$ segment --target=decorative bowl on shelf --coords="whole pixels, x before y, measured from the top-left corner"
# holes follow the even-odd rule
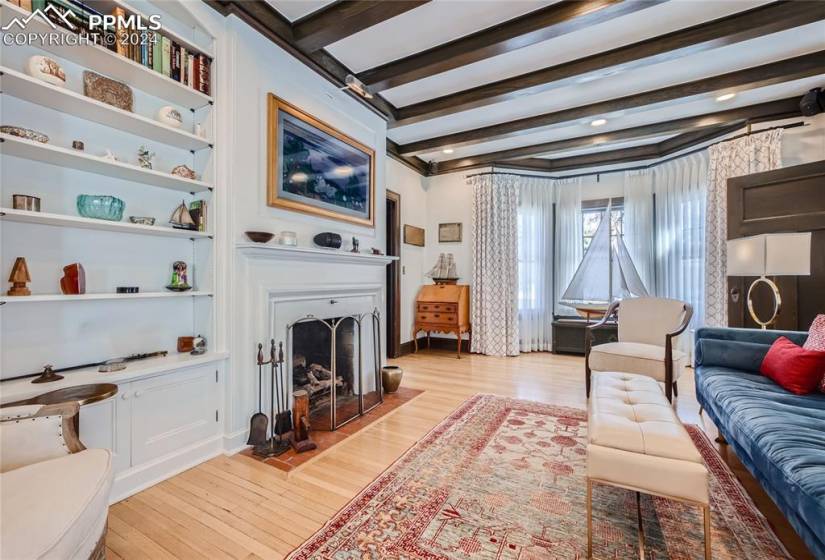
[[[251,231],[246,231],[245,234],[251,241],[258,243],[266,243],[272,239],[275,234],[267,232]]]
[[[25,139],[42,143],[49,143],[49,138],[46,134],[30,129],[14,126],[4,125],[0,127],[0,132]]]
[[[141,225],[154,226],[156,219],[153,217],[134,216],[130,216],[129,219],[131,223]]]
[[[79,195],[77,198],[77,208],[80,215],[87,218],[98,219],[113,221],[121,221],[125,205],[121,199],[112,196],[104,195]]]

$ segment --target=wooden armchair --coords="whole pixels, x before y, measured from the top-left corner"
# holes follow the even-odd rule
[[[0,557],[24,560],[38,558],[105,559],[105,539],[109,496],[112,480],[111,452],[103,449],[86,449],[78,438],[76,429],[79,407],[75,401],[51,405],[29,405],[0,408],[0,540]]]
[[[586,391],[589,399],[592,371],[618,371],[649,376],[664,384],[666,397],[671,401],[674,394],[678,397],[678,378],[687,363],[687,354],[673,348],[673,340],[687,329],[692,317],[693,310],[690,304],[677,300],[662,298],[634,298],[613,302],[601,320],[586,329],[585,352]],[[593,346],[593,330],[604,326],[614,315],[618,318],[618,342]]]

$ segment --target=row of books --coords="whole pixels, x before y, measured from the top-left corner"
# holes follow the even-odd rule
[[[66,27],[65,22],[52,11],[45,9],[51,5],[59,9],[60,13],[68,15],[74,31],[86,36],[123,56],[172,79],[207,95],[211,95],[211,58],[201,53],[189,50],[160,32],[149,30],[133,30],[118,26],[114,31],[103,31],[90,28],[89,19],[91,15],[102,15],[95,8],[93,3],[76,0],[13,0],[17,4],[29,11],[40,10],[56,24]],[[129,15],[124,8],[118,6],[113,9],[111,14],[117,17],[120,22]]]

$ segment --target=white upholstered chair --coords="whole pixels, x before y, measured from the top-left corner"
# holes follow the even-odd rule
[[[41,559],[105,559],[105,539],[112,474],[111,452],[104,449],[85,449],[77,436],[76,425],[79,408],[75,401],[52,405],[31,405],[0,408],[0,558],[18,560]]]
[[[690,322],[693,310],[690,304],[678,300],[663,298],[644,297],[626,299],[612,303],[602,320],[588,327],[586,337],[586,391],[589,398],[591,373],[610,371],[632,373],[648,376],[665,385],[665,395],[671,403],[673,392],[678,396],[677,380],[687,364],[687,355],[683,352],[673,348],[673,340],[685,330]],[[615,314],[618,318],[618,342],[614,342],[592,346],[593,330],[601,327]]]

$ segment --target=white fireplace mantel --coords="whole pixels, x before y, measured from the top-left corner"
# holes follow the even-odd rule
[[[237,250],[249,258],[286,260],[315,261],[326,263],[346,263],[384,266],[398,259],[398,256],[377,255],[366,253],[354,253],[342,250],[304,247],[295,247],[269,244],[253,243],[236,243]]]

